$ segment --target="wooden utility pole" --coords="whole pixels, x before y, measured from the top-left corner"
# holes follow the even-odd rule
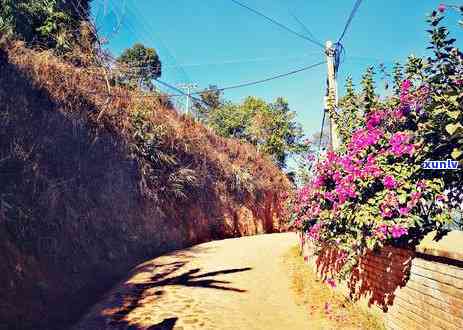
[[[326,41],[326,49],[328,76],[328,101],[324,103],[326,104],[325,107],[328,111],[330,122],[330,136],[331,148],[334,150],[338,149],[340,145],[340,141],[337,132],[337,124],[333,115],[337,108],[338,104],[337,86],[335,64],[335,53],[336,51],[331,41]]]

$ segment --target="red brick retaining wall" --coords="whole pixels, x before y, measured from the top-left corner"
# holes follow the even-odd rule
[[[369,253],[361,259],[348,281],[339,285],[344,294],[348,295],[354,299],[362,301],[369,307],[383,317],[386,329],[463,329],[463,252],[463,232],[453,232],[448,236],[437,242],[428,237],[417,247],[416,251],[391,247],[385,247],[381,251]],[[332,277],[339,269],[340,265],[335,263],[337,253],[331,249],[327,249],[316,255],[309,240],[301,240],[301,246],[304,257],[308,264],[315,269],[321,277]]]

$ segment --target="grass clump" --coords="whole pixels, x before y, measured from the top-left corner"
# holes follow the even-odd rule
[[[293,247],[285,256],[285,263],[288,267],[292,278],[292,288],[296,296],[298,304],[304,306],[309,314],[312,323],[310,329],[328,330],[329,329],[356,329],[381,330],[385,329],[381,321],[376,317],[331,288],[330,286],[317,277],[316,273],[311,270],[308,265],[304,263],[298,247]]]

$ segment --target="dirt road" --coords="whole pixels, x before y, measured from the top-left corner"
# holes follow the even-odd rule
[[[137,329],[276,329],[288,330],[309,329],[309,315],[302,307],[296,304],[291,286],[291,279],[283,263],[282,256],[297,243],[297,236],[293,233],[282,233],[209,242],[153,259],[138,266],[128,278],[117,286],[76,325],[72,330]]]

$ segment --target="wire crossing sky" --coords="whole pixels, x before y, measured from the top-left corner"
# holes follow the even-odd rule
[[[337,41],[341,39],[346,52],[339,70],[339,88],[341,96],[346,75],[351,73],[357,86],[366,67],[383,63],[390,68],[395,60],[404,61],[409,54],[425,55],[428,40],[425,17],[443,1],[439,0],[415,1],[392,0],[386,1],[373,1],[339,0],[312,1],[302,0],[238,0],[244,5],[270,18],[270,20],[238,4],[233,0],[203,0],[199,1],[177,0],[93,0],[93,13],[101,35],[109,38],[108,49],[116,56],[136,42],[141,42],[158,50],[163,66],[162,81],[177,86],[182,83],[197,83],[200,90],[216,84],[219,88],[261,80],[326,60],[323,50],[317,43],[324,45],[326,40]],[[287,99],[292,110],[296,111],[305,131],[311,134],[319,131],[326,84],[326,67],[321,65],[306,71],[281,78],[224,91],[225,98],[238,102],[248,95],[261,97],[271,102],[281,95]],[[462,46],[463,30],[457,26],[457,15],[449,11],[446,21],[453,36],[457,38],[457,46]],[[173,90],[165,88],[166,93],[172,94]],[[382,82],[378,79],[377,85],[381,88]]]

